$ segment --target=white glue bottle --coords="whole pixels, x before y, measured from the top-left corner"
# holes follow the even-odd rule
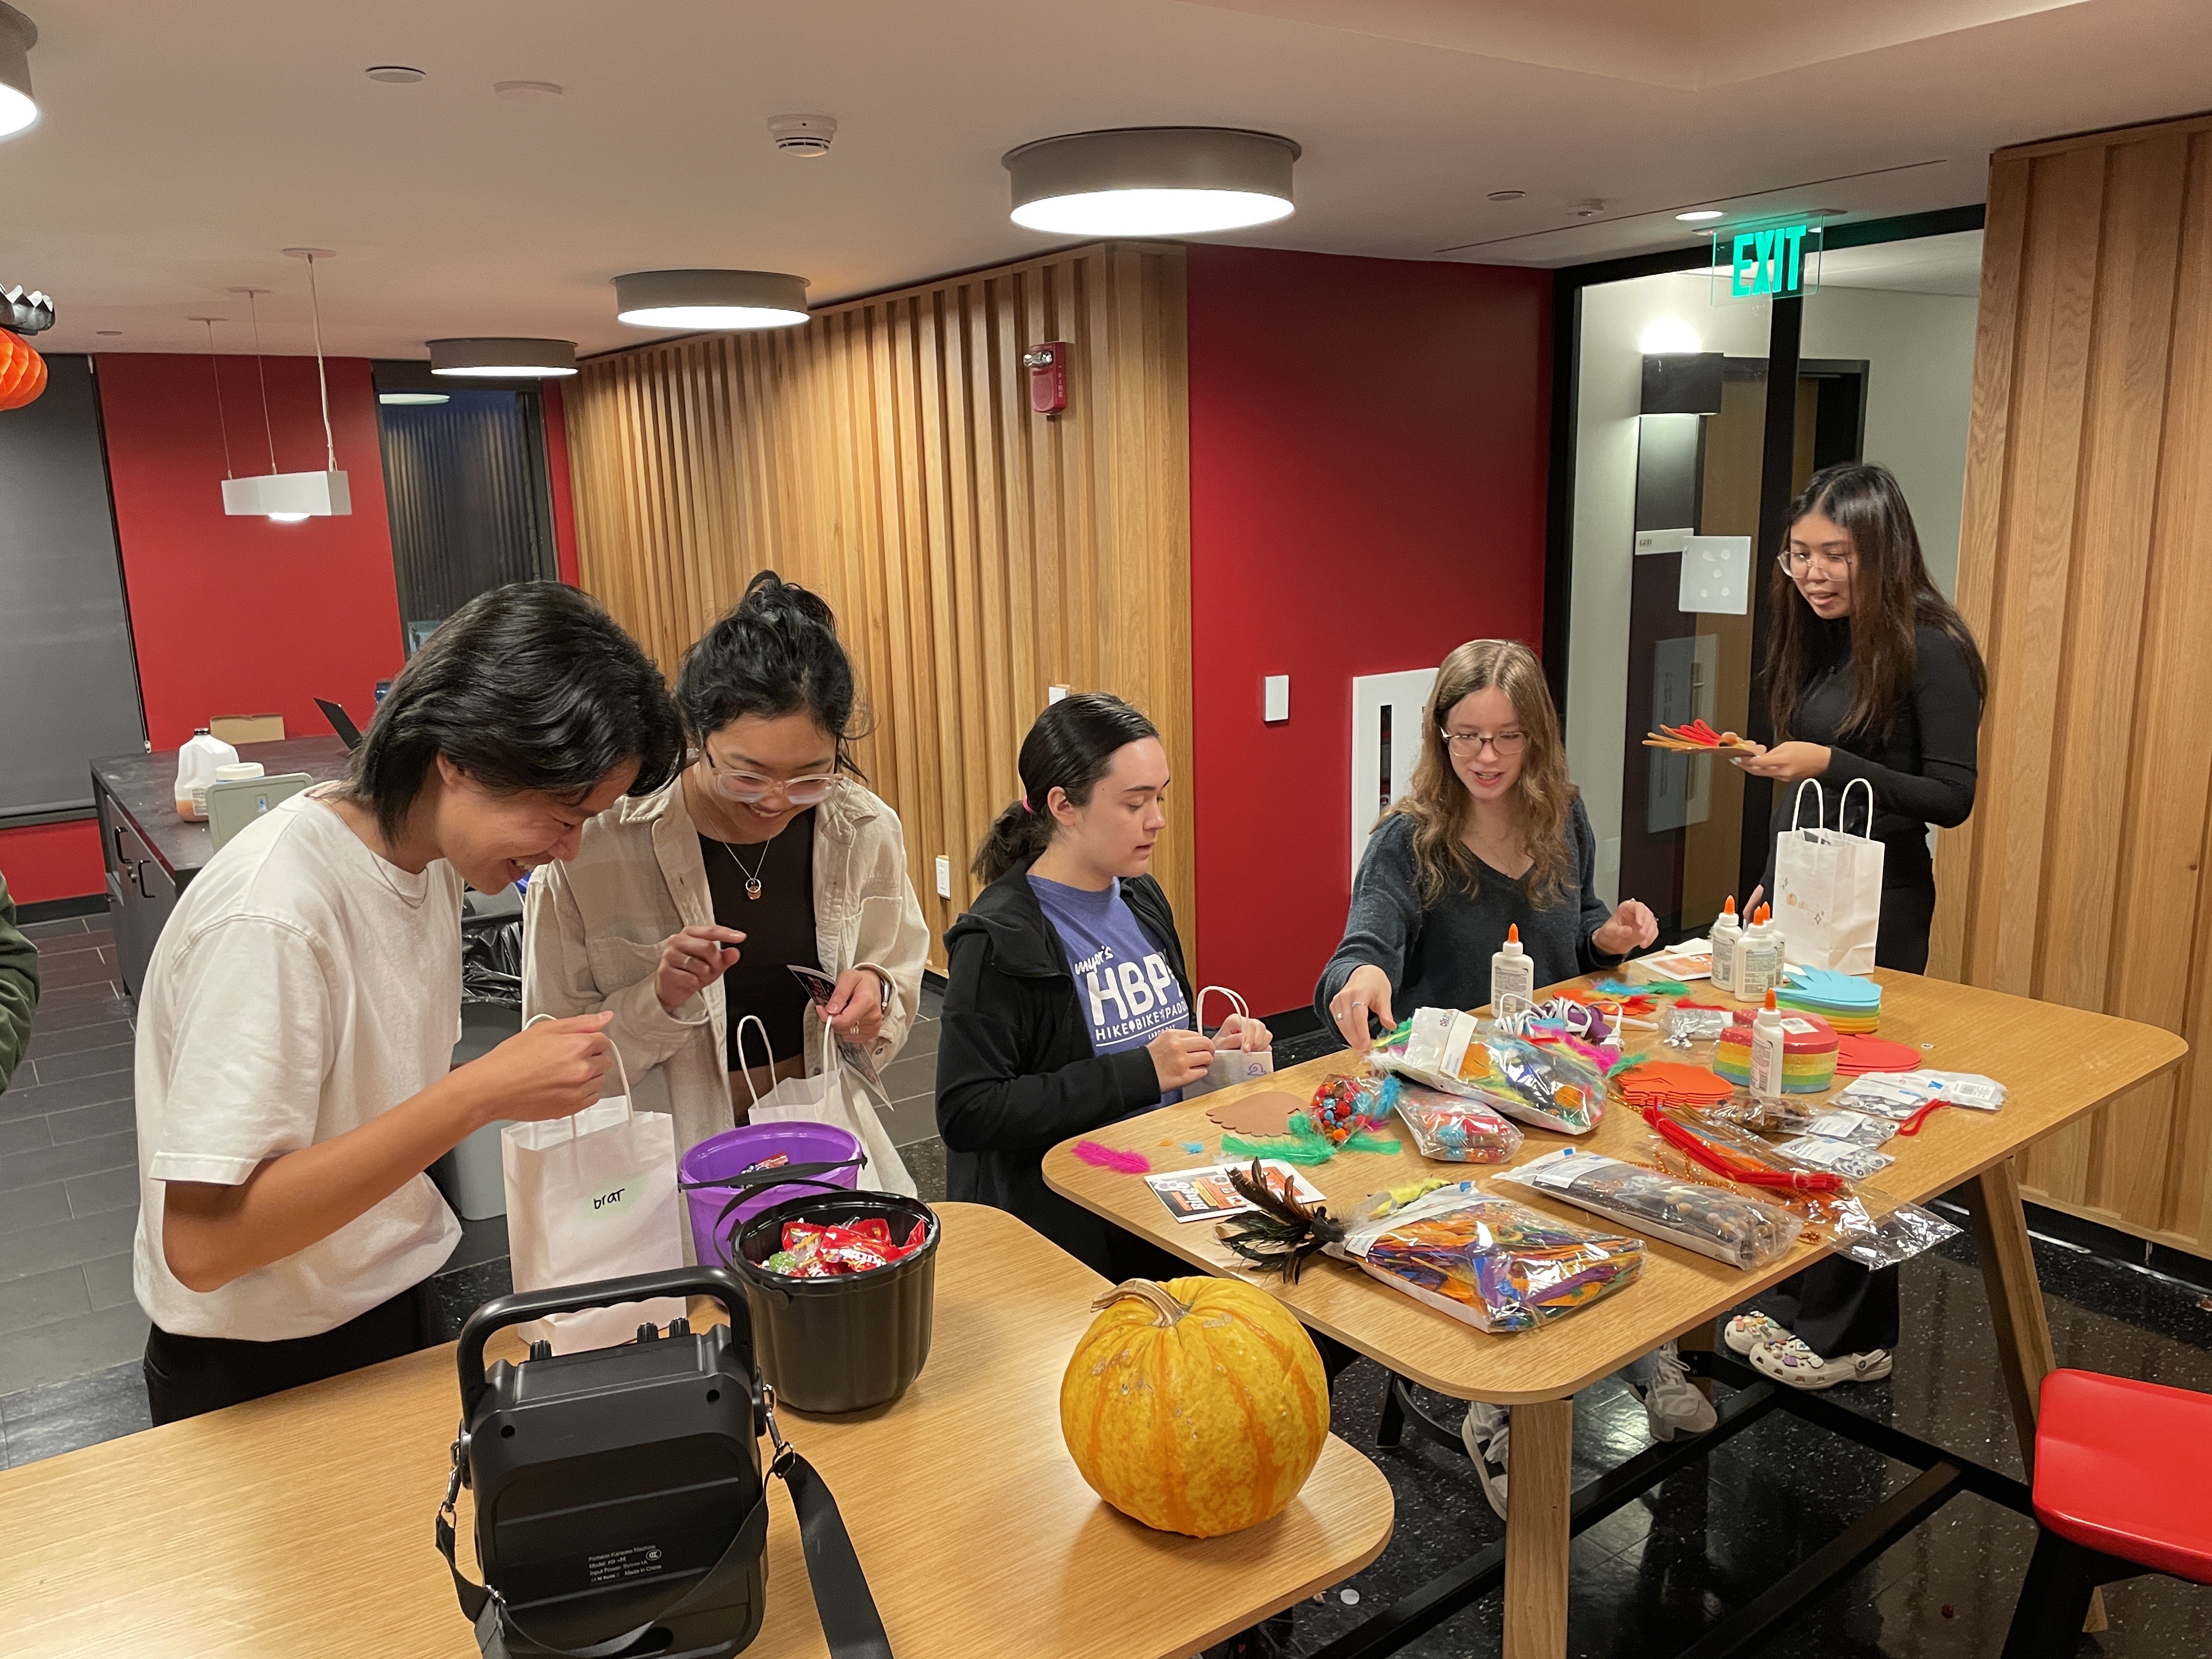
[[[1517,998],[1524,1007],[1534,1003],[1535,977],[1533,959],[1528,956],[1519,940],[1517,925],[1510,925],[1506,941],[1500,951],[1493,954],[1491,970],[1490,1004],[1493,1016],[1503,1012],[1504,998]]]
[[[1740,1000],[1754,1000],[1766,995],[1781,985],[1784,945],[1779,931],[1771,920],[1771,908],[1763,905],[1736,948],[1736,981],[1732,994]]]
[[[1732,895],[1726,900],[1723,914],[1714,921],[1709,933],[1711,944],[1711,983],[1716,991],[1734,994],[1738,980],[1737,953],[1742,933]]]
[[[1750,1048],[1750,1091],[1754,1097],[1779,1097],[1783,1093],[1787,1035],[1771,990],[1766,992],[1763,1006],[1753,1018]]]

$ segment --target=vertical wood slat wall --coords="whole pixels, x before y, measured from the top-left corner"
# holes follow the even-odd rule
[[[684,650],[763,568],[817,590],[835,608],[875,726],[856,753],[874,788],[902,816],[914,884],[933,928],[932,965],[943,970],[942,932],[974,896],[967,862],[991,818],[1020,792],[1015,763],[1020,740],[1055,684],[1126,696],[1160,726],[1176,778],[1191,777],[1188,507],[1183,255],[1174,245],[1103,244],[817,310],[801,328],[687,338],[586,362],[568,404],[581,580],[673,677]],[[1152,865],[1175,905],[1186,949],[1195,948],[1188,781]],[[1053,339],[1073,343],[1068,409],[1050,419],[1030,412],[1023,351]],[[936,896],[933,859],[951,858],[952,898]]]
[[[2022,1188],[2037,1200],[2201,1254],[2212,1249],[2212,884],[2203,874],[2212,830],[2212,116],[2003,150],[1992,158],[1960,566],[1960,602],[1991,665],[1977,809],[1966,826],[1940,839],[1931,973],[2160,1024],[2185,1036],[2192,1054],[2179,1071],[2139,1088],[2026,1155]],[[2022,1067],[2058,1058],[2022,1054]]]

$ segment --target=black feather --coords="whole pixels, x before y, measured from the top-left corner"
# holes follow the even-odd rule
[[[1254,1211],[1218,1224],[1216,1233],[1233,1252],[1266,1270],[1280,1273],[1287,1283],[1295,1283],[1306,1258],[1345,1236],[1345,1227],[1328,1215],[1325,1205],[1304,1206],[1287,1187],[1279,1191],[1268,1182],[1260,1159],[1255,1158],[1248,1170],[1230,1169],[1227,1178],[1238,1194],[1255,1206]]]

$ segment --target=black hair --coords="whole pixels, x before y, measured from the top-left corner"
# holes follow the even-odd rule
[[[374,811],[386,840],[397,841],[438,755],[444,755],[480,786],[500,794],[538,790],[574,803],[584,800],[625,760],[640,767],[629,794],[646,795],[667,784],[682,767],[684,750],[680,720],[662,676],[641,647],[593,598],[556,581],[514,583],[475,597],[442,623],[415,654],[390,688],[349,768],[346,793]]]
[[[1129,744],[1159,736],[1154,723],[1125,701],[1105,693],[1073,694],[1047,707],[1033,724],[1020,749],[1017,765],[1025,795],[999,814],[976,849],[971,872],[987,885],[1013,869],[1030,864],[1046,849],[1057,826],[1048,805],[1052,789],[1060,788],[1073,805],[1087,805],[1096,784],[1110,769],[1115,753]]]
[[[676,699],[692,743],[703,749],[706,738],[744,715],[775,718],[804,710],[835,738],[836,769],[862,776],[850,756],[849,744],[867,733],[854,729],[855,679],[852,663],[838,636],[834,612],[820,596],[764,569],[752,578],[737,605],[714,623],[687,652],[677,682]]]

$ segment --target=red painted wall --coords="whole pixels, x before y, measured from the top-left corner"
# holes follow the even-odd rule
[[[374,710],[374,682],[397,673],[404,655],[369,362],[361,359],[329,360],[331,414],[339,467],[349,474],[352,514],[285,525],[223,514],[220,487],[226,465],[209,357],[142,354],[100,354],[95,363],[112,493],[149,738],[155,750],[177,747],[216,714],[282,713],[292,737],[327,732],[315,696],[339,701],[364,727]],[[315,470],[325,463],[314,360],[273,356],[264,359],[278,471]],[[219,358],[232,464],[240,476],[270,470],[258,382],[250,357]]]
[[[1350,680],[1355,676],[1432,666],[1467,638],[1512,635],[1540,647],[1548,430],[1550,272],[1520,269],[1360,258],[1197,244],[1188,250],[1197,903],[1202,981],[1231,986],[1262,1013],[1304,1007],[1341,933],[1349,901]],[[1261,723],[1262,678],[1291,675],[1291,719],[1273,726]]]
[[[558,380],[542,382],[541,403],[559,580],[573,586],[580,586],[564,398]]]
[[[88,820],[0,830],[0,877],[4,875],[10,896],[19,905],[49,900],[100,894],[104,890],[104,867],[100,831],[96,822]]]

